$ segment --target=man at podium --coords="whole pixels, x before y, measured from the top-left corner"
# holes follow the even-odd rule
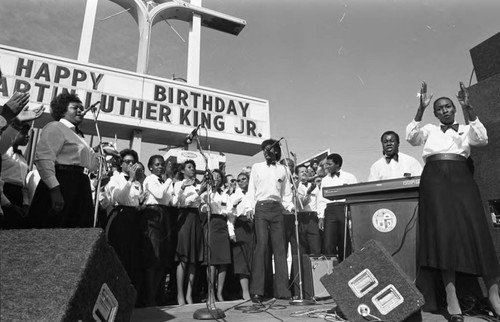
[[[420,176],[422,169],[421,164],[414,158],[398,151],[400,142],[399,135],[393,131],[386,131],[381,135],[381,140],[383,152],[383,156],[374,163],[373,164],[370,169],[370,173],[367,181],[375,181],[393,179],[412,176]]]

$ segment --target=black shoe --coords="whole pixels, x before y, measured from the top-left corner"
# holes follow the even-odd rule
[[[464,322],[464,318],[463,314],[452,314],[450,317],[449,321],[452,322]]]
[[[258,304],[262,303],[263,299],[264,300],[263,296],[256,294],[252,294],[251,297],[251,301],[254,303],[258,303]]]

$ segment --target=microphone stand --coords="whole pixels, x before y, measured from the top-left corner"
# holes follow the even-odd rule
[[[101,187],[102,174],[103,170],[104,164],[103,160],[104,152],[102,145],[102,137],[101,137],[98,125],[97,118],[97,110],[92,109],[92,113],[94,121],[96,132],[98,139],[98,143],[100,151],[102,157],[99,157],[99,167],[97,176],[96,181],[97,179],[97,186],[95,192],[95,196],[94,203],[95,201],[94,210],[94,222],[93,227],[96,228],[97,226],[98,213],[99,205],[99,195]]]
[[[302,274],[302,263],[300,251],[300,243],[298,225],[298,213],[297,208],[298,202],[303,210],[303,206],[301,201],[298,197],[298,185],[293,179],[291,171],[288,179],[293,185],[294,210],[295,228],[295,235],[297,246],[297,255],[299,287],[299,298],[289,301],[290,305],[304,306],[305,305],[313,305],[316,303],[310,299],[304,299],[303,293]],[[287,169],[287,177],[290,168],[287,159],[288,158],[284,158]],[[287,154],[289,154],[288,147],[287,145]]]
[[[212,180],[208,179],[207,192],[207,244],[207,269],[208,291],[208,295],[206,308],[201,308],[196,310],[193,314],[193,318],[199,320],[216,320],[225,318],[226,316],[223,310],[216,307],[215,304],[215,296],[213,286],[213,282],[212,278],[210,261],[211,255],[211,231],[210,227],[211,213],[211,202],[212,184]],[[200,142],[198,135],[196,135],[197,145],[198,150],[203,157],[205,161],[205,175],[210,173],[207,156],[205,155]],[[211,178],[210,174],[208,178]]]

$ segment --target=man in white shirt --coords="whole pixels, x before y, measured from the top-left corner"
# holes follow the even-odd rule
[[[330,201],[322,196],[318,204],[319,228],[324,229],[323,252],[326,255],[337,255],[339,260],[342,261],[345,255],[344,249],[350,245],[345,223],[345,199]],[[321,185],[322,188],[336,186],[358,183],[356,177],[352,174],[342,170],[343,159],[340,155],[335,153],[327,156],[324,166],[327,174],[322,180]]]
[[[255,221],[256,246],[254,253],[252,269],[250,292],[254,302],[260,302],[263,298],[265,287],[266,265],[268,269],[272,268],[265,264],[270,239],[274,256],[275,268],[275,297],[280,298],[290,298],[290,292],[288,288],[288,272],[286,259],[283,210],[292,212],[294,208],[292,200],[291,186],[286,167],[275,162],[281,158],[281,149],[276,140],[269,139],[262,142],[261,147],[266,161],[254,164],[251,171],[247,195],[248,201],[246,212],[248,217]]]
[[[381,139],[382,147],[384,156],[378,160],[371,166],[368,181],[375,181],[414,176],[420,176],[422,169],[421,164],[414,158],[399,151],[399,146],[400,142],[399,135],[393,131],[387,131],[382,134]]]

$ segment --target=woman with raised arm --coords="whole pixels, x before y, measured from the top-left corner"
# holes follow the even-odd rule
[[[424,81],[421,86],[420,103],[415,118],[407,127],[406,132],[407,141],[414,146],[422,145],[425,166],[421,176],[419,196],[419,265],[440,270],[446,290],[447,307],[450,321],[460,322],[464,319],[455,290],[455,271],[483,277],[488,289],[489,300],[495,314],[500,316],[500,300],[498,287],[500,268],[484,211],[479,190],[467,161],[472,146],[484,146],[488,143],[487,131],[476,115],[470,103],[467,91],[464,85],[460,81],[460,90],[457,97],[469,125],[460,125],[455,121],[456,107],[450,98],[442,97],[435,100],[433,106],[435,117],[440,121],[440,125],[428,124],[422,127],[421,122],[424,111],[430,103],[433,95],[427,96],[427,86]]]

